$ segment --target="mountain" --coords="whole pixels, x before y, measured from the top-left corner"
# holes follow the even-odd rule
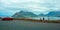
[[[60,17],[60,11],[53,11],[49,12],[46,16],[55,16]]]
[[[53,16],[60,17],[60,11],[52,11],[45,15],[46,14],[41,14],[37,15],[31,12],[25,11],[21,11],[16,13],[11,17],[22,17],[20,18],[24,17],[22,18],[27,17],[35,17],[46,16]]]
[[[39,14],[38,16],[42,17],[46,15],[44,14]]]
[[[33,14],[35,13],[25,11],[21,11],[16,13],[11,17],[36,17],[38,15]]]
[[[11,17],[16,17],[14,18],[21,17],[25,17],[23,16],[19,14],[21,13],[17,12]]]
[[[47,14],[40,14],[37,16],[51,16],[54,17],[52,16],[59,17],[60,17],[60,11],[52,11]]]

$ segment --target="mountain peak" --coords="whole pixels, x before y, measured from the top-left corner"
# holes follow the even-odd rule
[[[19,12],[14,14],[13,17],[22,17],[20,16],[25,17],[33,17],[38,16],[34,14],[34,13],[26,11],[21,11]]]

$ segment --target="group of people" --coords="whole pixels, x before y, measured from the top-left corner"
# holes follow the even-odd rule
[[[41,20],[45,20],[44,17],[41,19],[40,17],[40,21]]]
[[[43,22],[45,22],[44,19],[45,21],[44,16],[41,20],[41,18],[39,19]]]

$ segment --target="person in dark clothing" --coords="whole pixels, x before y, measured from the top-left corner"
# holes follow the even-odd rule
[[[43,19],[44,21],[44,16]]]
[[[44,16],[43,18],[43,22],[46,22],[44,20]]]

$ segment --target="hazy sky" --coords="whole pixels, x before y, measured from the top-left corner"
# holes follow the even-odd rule
[[[60,0],[0,0],[0,16],[10,16],[17,12],[21,11],[20,10],[34,12],[32,13],[39,14],[41,13],[46,14],[51,11],[60,11]]]

